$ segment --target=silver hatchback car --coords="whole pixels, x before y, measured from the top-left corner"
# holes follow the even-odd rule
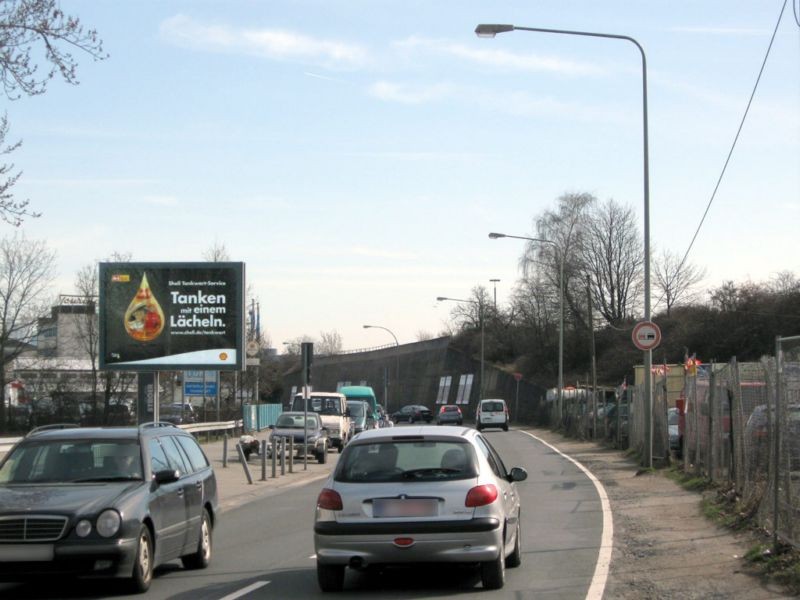
[[[314,530],[318,583],[323,592],[342,590],[346,566],[359,570],[370,566],[446,562],[479,565],[483,588],[498,589],[504,585],[506,567],[517,567],[521,561],[520,503],[515,483],[527,479],[526,470],[517,467],[507,471],[499,455],[484,436],[472,428],[448,426],[418,426],[364,431],[348,445],[318,497]]]

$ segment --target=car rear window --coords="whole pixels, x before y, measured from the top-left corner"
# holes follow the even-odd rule
[[[334,477],[337,482],[403,482],[430,481],[473,478],[477,476],[475,452],[470,444],[461,441],[421,440],[405,441],[388,440],[379,442],[364,444],[352,444],[346,447],[337,467]]]
[[[481,405],[481,412],[499,412],[504,410],[504,406],[503,403],[498,401],[499,402],[486,402]]]

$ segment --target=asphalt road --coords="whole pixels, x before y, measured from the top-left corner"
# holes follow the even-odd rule
[[[347,570],[344,591],[335,598],[371,598],[378,594],[384,598],[491,598],[586,599],[600,550],[603,522],[600,499],[592,482],[575,464],[523,432],[486,431],[508,468],[521,465],[529,472],[528,480],[517,484],[522,498],[523,566],[507,570],[506,588],[495,592],[482,591],[478,574],[471,568],[435,566],[422,569],[396,569],[375,577]],[[317,586],[312,534],[312,524],[316,497],[323,483],[316,481],[306,485],[288,488],[275,495],[256,499],[224,513],[215,532],[212,565],[204,571],[184,571],[178,562],[159,569],[146,598],[183,600],[288,599],[330,598],[335,595],[323,595]],[[14,585],[0,584],[0,597],[12,598],[139,598],[143,596],[126,596],[113,582],[75,581]],[[333,467],[338,455],[331,452],[328,465]]]

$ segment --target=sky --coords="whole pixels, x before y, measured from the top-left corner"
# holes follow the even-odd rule
[[[15,192],[44,214],[22,225],[26,237],[45,240],[58,256],[53,293],[74,293],[75,273],[83,266],[128,251],[136,261],[200,261],[212,245],[224,245],[232,260],[246,262],[247,283],[260,303],[262,328],[280,352],[284,341],[337,330],[347,350],[393,343],[390,333],[363,324],[384,326],[404,344],[443,330],[454,304],[435,297],[468,298],[473,287],[482,284],[504,304],[520,275],[518,264],[524,241],[488,239],[489,231],[533,236],[535,219],[566,192],[586,192],[633,207],[643,228],[642,62],[634,45],[626,41],[517,31],[482,40],[473,33],[479,22],[627,35],[639,41],[647,56],[651,250],[685,254],[719,177],[762,64],[784,0],[541,1],[271,0],[98,2],[63,0],[60,7],[99,32],[110,58],[99,62],[79,55],[78,87],[52,80],[45,95],[4,102],[10,125],[9,140],[24,140],[11,159],[23,173]],[[765,281],[786,270],[800,274],[800,30],[789,0],[761,81],[726,174],[688,260],[708,273],[701,287],[710,289],[726,281]]]

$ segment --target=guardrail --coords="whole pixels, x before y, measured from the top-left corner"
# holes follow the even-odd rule
[[[182,425],[177,426],[188,432],[195,433],[221,431],[240,429],[243,427],[243,421],[241,420],[218,422],[211,422]],[[10,450],[13,445],[24,438],[20,437],[14,438],[0,438],[0,457]]]

